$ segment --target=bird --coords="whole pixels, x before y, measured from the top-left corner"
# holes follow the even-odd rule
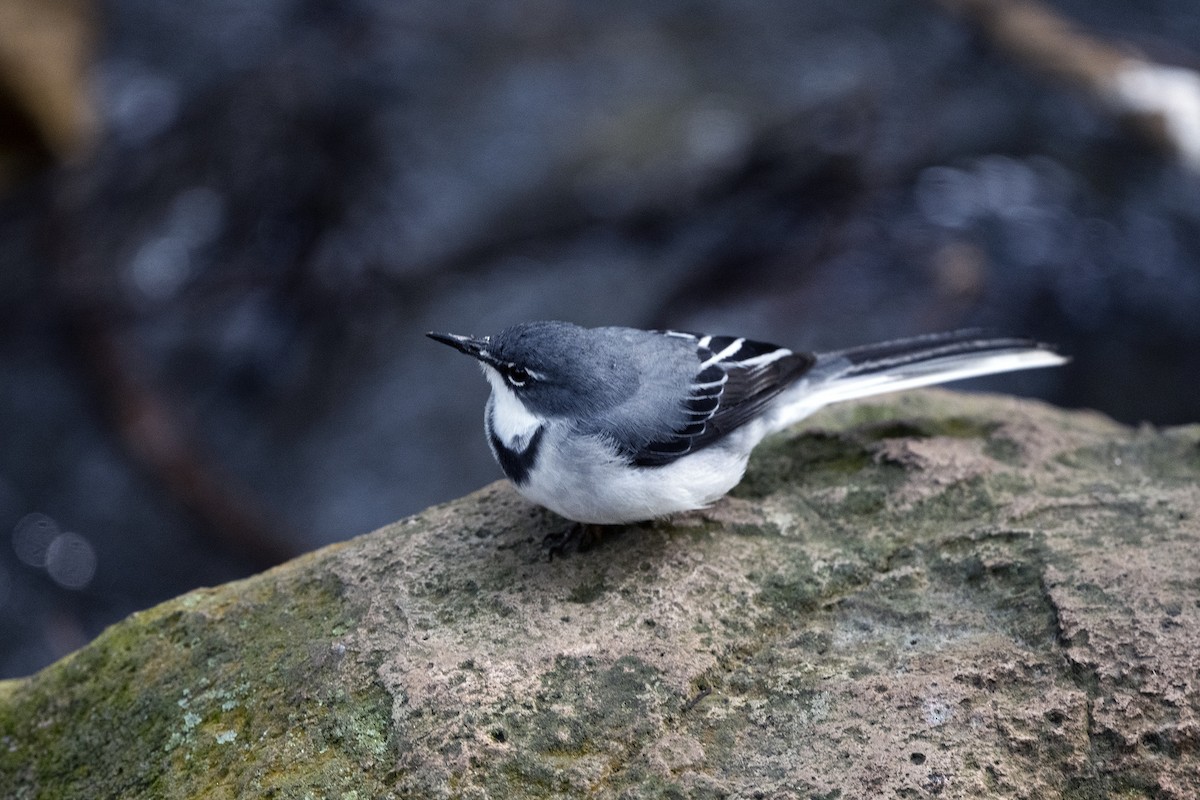
[[[431,332],[426,335],[477,360],[491,388],[484,415],[486,441],[506,477],[525,498],[579,524],[603,526],[641,522],[708,507],[740,482],[753,449],[769,434],[781,431],[831,403],[1006,371],[1056,366],[1068,361],[1052,346],[1028,338],[995,336],[973,329],[916,336],[830,352],[812,353],[739,337],[623,327],[584,327],[564,321],[535,321],[512,325],[493,335],[480,337]]]

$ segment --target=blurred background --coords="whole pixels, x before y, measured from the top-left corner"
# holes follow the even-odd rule
[[[1200,11],[1194,0],[1006,2],[933,0],[593,3],[545,0],[0,0],[0,677],[28,674],[77,647],[123,616],[194,587],[248,575],[301,552],[362,533],[498,478],[481,433],[486,386],[471,363],[421,336],[427,329],[482,334],[533,318],[744,334],[805,349],[829,349],[934,330],[981,325],[1056,342],[1075,358],[1069,367],[972,383],[1159,426],[1200,420]]]

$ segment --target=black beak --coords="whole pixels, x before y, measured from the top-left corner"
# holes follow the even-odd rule
[[[487,339],[479,339],[469,336],[431,332],[426,334],[429,338],[452,347],[476,359],[485,360],[484,351],[487,343]]]

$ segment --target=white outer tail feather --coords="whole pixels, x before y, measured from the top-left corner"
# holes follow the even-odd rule
[[[781,396],[771,426],[771,430],[780,430],[796,423],[823,407],[835,403],[887,393],[1011,371],[1057,366],[1067,362],[1067,358],[1047,349],[1024,348],[1018,349],[960,354],[905,364],[878,372],[849,376],[839,376],[838,356],[825,365],[819,359],[811,377],[806,378]],[[828,373],[828,377],[821,376],[822,372]]]

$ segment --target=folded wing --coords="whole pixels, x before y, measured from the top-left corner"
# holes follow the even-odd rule
[[[684,421],[668,434],[653,440],[629,454],[633,463],[639,466],[662,466],[710,444],[754,418],[773,399],[812,367],[816,360],[813,354],[795,352],[775,345],[741,338],[705,335],[668,331],[661,334],[693,341],[696,347],[697,367],[684,406]]]

